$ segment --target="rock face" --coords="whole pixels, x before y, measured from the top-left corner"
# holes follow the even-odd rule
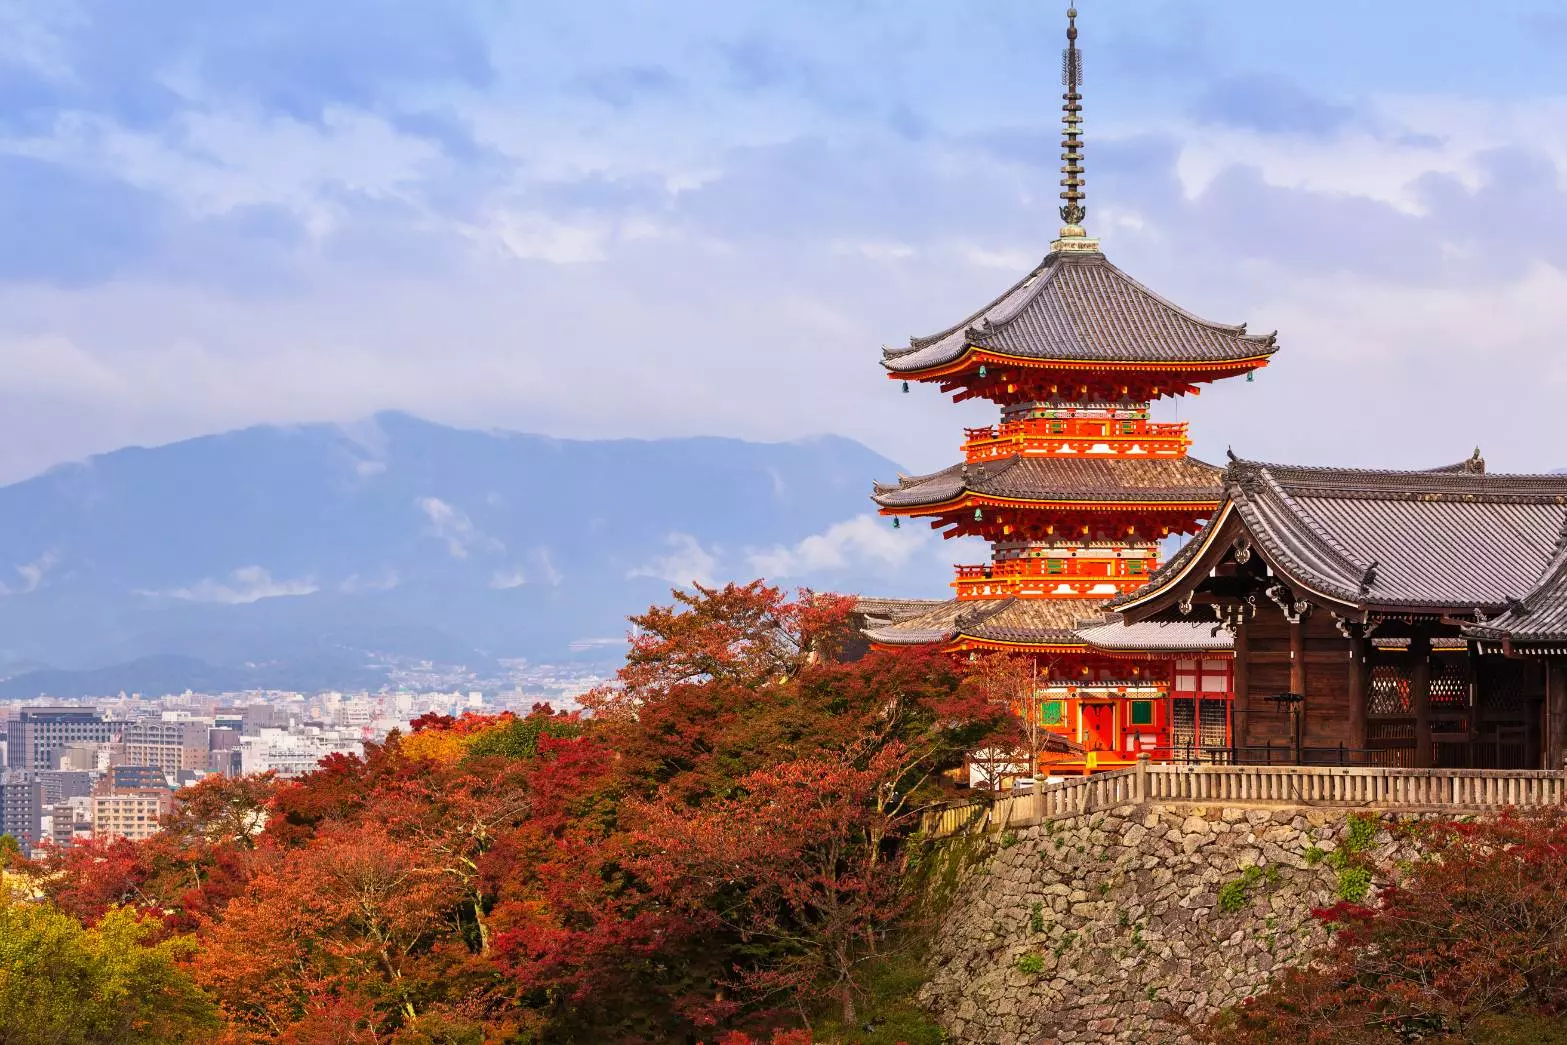
[[[1311,909],[1336,903],[1341,874],[1323,856],[1341,846],[1351,831],[1348,811],[1144,805],[1052,822],[1000,837],[994,855],[960,882],[929,957],[929,976],[920,996],[957,1042],[993,1045],[1185,1041],[1212,1013],[1262,989],[1277,969],[1299,962],[1327,936]],[[1358,859],[1383,867],[1415,855],[1381,826]]]

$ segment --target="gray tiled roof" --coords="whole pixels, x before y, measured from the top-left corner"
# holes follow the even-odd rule
[[[1200,363],[1231,363],[1272,354],[1276,350],[1275,335],[1248,335],[1244,327],[1215,324],[1190,314],[1131,278],[1096,251],[1049,254],[1034,270],[990,304],[947,330],[925,338],[913,338],[907,348],[884,349],[884,366],[895,372],[910,372],[955,361],[971,345],[1021,357],[1081,362]]]
[[[910,645],[945,642],[964,637],[997,642],[1032,643],[1076,643],[1076,628],[1086,620],[1095,620],[1103,603],[1097,600],[1000,598],[991,600],[974,599],[949,601],[920,616],[884,627],[867,629],[865,633],[872,641],[889,645]]]
[[[1129,625],[1115,618],[1103,623],[1080,629],[1077,633],[1089,646],[1111,652],[1227,652],[1233,649],[1233,635],[1213,621],[1144,622]]]
[[[876,484],[872,499],[884,507],[910,507],[943,503],[966,492],[1004,498],[1047,501],[1147,501],[1202,505],[1216,504],[1221,496],[1220,469],[1194,458],[1054,457],[1013,457],[1001,461],[956,465],[926,476],[901,477],[897,484]]]
[[[1499,639],[1504,637],[1520,643],[1548,642],[1567,643],[1567,516],[1564,516],[1556,553],[1539,582],[1530,593],[1512,604],[1498,616],[1466,630],[1477,637]]]
[[[1118,606],[1166,586],[1210,542],[1228,511],[1236,515],[1265,557],[1298,584],[1343,603],[1381,611],[1429,608],[1494,613],[1534,590],[1555,555],[1567,500],[1567,476],[1486,474],[1478,456],[1457,466],[1431,471],[1387,471],[1287,466],[1235,460],[1224,473],[1225,502],[1204,530],[1149,579],[1147,587],[1114,600]]]

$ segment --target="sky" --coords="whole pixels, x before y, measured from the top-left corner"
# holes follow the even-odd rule
[[[880,347],[954,324],[1027,272],[1055,237],[1063,6],[1031,0],[350,0],[215,4],[206,0],[0,0],[0,483],[94,452],[267,422],[345,421],[396,408],[448,423],[582,437],[714,434],[773,440],[830,432],[855,437],[916,471],[954,460],[963,427],[993,418],[986,404],[955,406],[930,388],[902,395],[879,369]],[[1202,317],[1279,333],[1280,352],[1254,383],[1226,382],[1172,408],[1194,424],[1195,453],[1298,462],[1427,467],[1462,459],[1478,444],[1497,471],[1567,467],[1567,6],[1552,0],[1380,0],[1375,4],[1231,0],[1081,0],[1089,229],[1121,268]]]

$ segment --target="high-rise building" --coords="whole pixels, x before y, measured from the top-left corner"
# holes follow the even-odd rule
[[[93,707],[24,707],[19,710],[17,718],[9,727],[7,739],[8,763],[12,769],[43,770],[58,768],[59,757],[67,745],[77,743],[107,743],[112,739],[113,725],[105,721]]]
[[[43,800],[41,784],[31,773],[9,770],[0,772],[0,833],[14,836],[26,850],[42,841]]]
[[[925,519],[946,537],[979,536],[992,547],[988,562],[956,566],[954,600],[920,606],[868,600],[869,638],[878,647],[932,644],[971,658],[995,650],[1031,657],[1039,683],[1019,704],[1057,743],[1039,759],[1042,772],[1080,772],[1128,765],[1143,751],[1161,759],[1227,743],[1232,654],[1229,635],[1195,620],[1167,626],[1102,627],[1105,602],[1145,584],[1168,537],[1195,533],[1221,499],[1220,469],[1190,457],[1187,425],[1152,420],[1154,401],[1196,393],[1207,382],[1254,373],[1276,352],[1275,336],[1204,320],[1161,297],[1111,263],[1085,228],[1081,63],[1073,10],[1063,60],[1064,110],[1061,229],[1043,260],[993,301],[942,331],[884,351],[883,366],[907,393],[911,382],[932,384],[958,401],[985,398],[999,407],[998,424],[966,430],[960,462],[939,471],[875,486],[873,499],[895,527],[904,519]]]
[[[125,725],[113,756],[115,762],[122,765],[153,766],[171,774],[186,770],[205,770],[208,765],[211,726],[202,721],[190,720],[141,719]]]

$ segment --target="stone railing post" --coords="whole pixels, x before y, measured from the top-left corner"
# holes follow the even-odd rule
[[[1150,755],[1146,752],[1140,752],[1137,756],[1134,775],[1133,796],[1134,802],[1140,805],[1146,803],[1148,799],[1148,784],[1150,761]]]

